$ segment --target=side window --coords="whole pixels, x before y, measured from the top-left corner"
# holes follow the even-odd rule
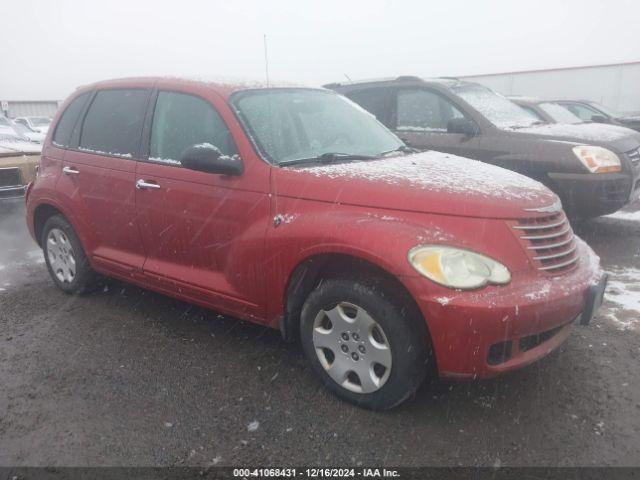
[[[90,95],[90,92],[86,92],[75,98],[67,107],[57,123],[52,141],[56,146],[63,147],[67,147],[72,133],[77,121],[78,117],[82,110],[87,99]]]
[[[179,158],[184,150],[196,144],[209,143],[215,146],[225,155],[232,155],[237,153],[236,147],[226,124],[211,104],[205,100],[188,94],[169,92],[159,92],[154,113],[151,134],[149,160],[174,164],[179,164]]]
[[[464,117],[463,113],[447,99],[437,94],[427,90],[421,89],[415,89],[411,90],[399,90],[397,100],[397,130],[414,130],[440,132],[446,132],[448,123],[451,119]]]
[[[584,121],[591,121],[592,116],[600,113],[590,108],[583,105],[577,104],[561,104],[579,118]]]
[[[392,91],[385,89],[368,89],[366,90],[358,91],[347,94],[347,97],[374,115],[382,123],[387,124],[389,117],[389,113],[391,105],[392,95]]]
[[[519,105],[523,110],[532,115],[532,117],[536,118],[536,120],[540,120],[544,121],[543,117],[531,107],[523,105]]]
[[[148,90],[136,89],[99,90],[85,117],[80,136],[79,149],[99,153],[129,157],[137,156],[144,117]]]

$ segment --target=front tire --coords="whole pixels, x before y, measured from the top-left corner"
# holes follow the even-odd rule
[[[324,280],[309,296],[303,307],[301,315],[301,339],[306,356],[326,387],[340,397],[357,405],[376,410],[385,410],[400,404],[416,391],[432,368],[433,360],[428,334],[423,318],[406,294],[390,282],[375,278],[345,279]]]
[[[88,290],[95,279],[95,275],[89,264],[88,259],[76,234],[69,222],[61,215],[54,215],[46,221],[43,230],[41,242],[47,267],[53,281],[60,289],[69,294],[81,294]]]

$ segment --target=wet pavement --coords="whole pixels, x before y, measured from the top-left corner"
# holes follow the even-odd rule
[[[631,211],[585,223],[575,230],[596,250],[611,278],[605,304],[589,327],[577,327],[561,349],[528,369],[488,381],[469,383],[433,382],[423,386],[415,397],[394,411],[375,414],[337,400],[323,388],[306,364],[300,346],[283,344],[277,332],[236,320],[113,280],[88,296],[70,297],[55,288],[49,279],[41,253],[26,231],[22,204],[0,205],[0,465],[292,465],[313,464],[349,466],[366,465],[638,465],[640,442],[640,211]]]

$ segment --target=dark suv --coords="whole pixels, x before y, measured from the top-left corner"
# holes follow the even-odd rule
[[[452,78],[424,79],[408,75],[393,79],[348,83],[335,83],[324,86],[345,95],[372,113],[383,123],[393,130],[410,146],[423,150],[430,149],[472,158],[517,171],[542,182],[553,190],[561,197],[566,211],[575,218],[588,218],[612,213],[640,197],[640,134],[628,129],[611,125],[589,124],[548,124],[524,110],[506,98],[481,85]]]

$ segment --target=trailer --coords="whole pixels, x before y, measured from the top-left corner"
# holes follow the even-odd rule
[[[623,113],[640,114],[640,61],[623,63],[561,68],[475,75],[460,77],[466,80],[474,81],[487,86],[504,95],[520,95],[529,96],[552,100],[569,99],[591,100],[603,104]]]

